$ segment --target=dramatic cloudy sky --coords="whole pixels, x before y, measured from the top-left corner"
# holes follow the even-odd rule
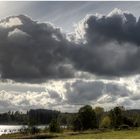
[[[56,109],[61,111],[74,112],[78,110],[83,105],[89,104],[93,106],[101,106],[108,110],[109,109],[117,105],[122,105],[129,109],[132,108],[139,108],[140,104],[140,31],[140,21],[139,16],[140,10],[140,2],[0,2],[0,57],[0,112],[4,112],[10,110],[18,110],[25,111],[31,108],[37,108]]]

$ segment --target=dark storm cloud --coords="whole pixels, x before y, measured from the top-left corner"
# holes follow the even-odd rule
[[[74,60],[76,68],[81,70],[90,72],[95,74],[109,76],[122,76],[136,74],[140,72],[140,67],[139,63],[140,55],[140,38],[139,40],[140,34],[140,19],[136,20],[135,16],[127,12],[123,12],[118,9],[114,9],[113,11],[106,16],[98,15],[92,15],[88,16],[77,25],[77,35],[79,40],[83,43],[83,47],[80,48],[77,53],[75,52],[74,56],[71,58]]]
[[[73,73],[69,64],[68,60],[65,58],[64,53],[66,52],[67,48],[67,43],[65,37],[61,32],[59,28],[56,28],[49,24],[42,23],[38,23],[23,15],[19,15],[21,16],[10,17],[3,20],[0,24],[0,35],[1,39],[0,44],[0,66],[1,76],[2,78],[6,78],[18,80],[23,80],[38,79],[36,78],[42,79],[47,77],[49,78],[53,77],[54,78],[72,77]]]
[[[87,41],[89,45],[94,46],[92,45],[97,45],[102,44],[107,42],[116,40],[118,43],[122,43],[127,42],[133,43],[137,45],[140,45],[139,35],[140,29],[140,20],[136,21],[136,17],[131,14],[132,13],[123,12],[118,9],[114,9],[113,11],[106,16],[102,16],[98,15],[94,16],[94,15],[89,16],[84,23],[86,27],[85,29],[86,33],[85,36]]]
[[[64,33],[61,32],[61,30],[48,23],[41,23],[31,20],[30,18],[23,15],[15,16],[4,19],[0,21],[0,71],[2,79],[7,79],[5,78],[21,81],[28,81],[32,82],[36,79],[39,79],[39,81],[46,79],[55,78],[70,78],[75,76],[75,72],[80,71],[85,71],[94,74],[106,76],[122,76],[140,73],[140,66],[139,62],[140,56],[140,47],[139,49],[140,41],[139,39],[140,35],[140,19],[136,20],[135,16],[127,12],[123,12],[117,9],[116,9],[106,16],[91,15],[82,20],[77,29],[78,37],[77,39],[77,35],[73,37],[73,41],[69,41]],[[76,43],[78,39],[79,43]]]

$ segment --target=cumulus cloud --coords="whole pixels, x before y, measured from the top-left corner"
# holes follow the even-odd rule
[[[43,81],[47,79],[60,78],[71,78],[76,77],[78,72],[85,72],[97,75],[110,76],[123,76],[130,75],[139,74],[140,70],[139,60],[140,58],[139,38],[140,28],[140,23],[133,14],[128,12],[124,12],[118,9],[115,9],[107,15],[98,15],[100,14],[86,16],[77,26],[74,34],[65,34],[58,28],[48,23],[41,23],[34,21],[30,18],[26,16],[22,15],[9,17],[0,21],[0,35],[1,39],[0,44],[0,71],[2,79],[12,79],[17,81],[21,81],[32,82],[36,80]]]
[[[64,111],[76,111],[81,105],[90,104],[93,106],[100,105],[108,108],[120,104],[129,107],[134,107],[140,100],[139,92],[140,88],[140,80],[139,76],[140,72],[140,65],[139,61],[140,57],[140,43],[139,38],[140,34],[140,20],[138,19],[132,14],[128,12],[124,12],[118,9],[115,9],[107,15],[98,15],[100,14],[86,16],[83,20],[78,23],[74,33],[68,35],[64,33],[60,29],[49,23],[42,23],[35,21],[28,17],[23,15],[9,17],[0,21],[0,73],[2,81],[6,79],[11,79],[13,82],[2,82],[0,88],[0,103],[1,105],[0,110],[16,110],[20,109],[25,110],[32,108],[45,108],[56,109]],[[28,84],[22,83],[19,82],[28,82]]]
[[[133,44],[139,45],[139,41],[138,37],[139,35],[139,31],[140,25],[139,20],[140,19],[136,20],[136,17],[132,14],[128,12],[122,11],[119,9],[116,8],[107,15],[98,15],[100,14],[92,15],[88,15],[79,23],[77,27],[78,27],[77,30],[76,29],[78,35],[86,38],[86,41],[90,44],[95,46],[96,45],[102,44],[107,42],[116,40],[120,43],[127,42],[135,43]]]
[[[101,82],[93,82],[85,81],[85,82],[81,80],[79,80],[71,84],[69,83],[66,84],[65,87],[67,90],[66,94],[65,94],[67,99],[70,104],[88,104],[91,102],[89,101],[96,100],[103,94],[102,91],[103,93],[104,84]]]
[[[98,15],[100,14],[86,16],[82,21],[77,24],[76,33],[75,37],[76,36],[81,43],[82,48],[79,49],[79,54],[81,55],[74,54],[76,55],[72,58],[75,63],[76,68],[81,70],[86,71],[100,75],[111,76],[123,76],[137,74],[140,72],[139,61],[140,57],[140,53],[139,44],[140,46],[139,38],[140,24],[139,19],[137,20],[135,16],[132,14],[128,12],[124,12],[118,9],[115,9],[107,15]]]
[[[73,79],[69,80],[52,80],[40,85],[38,84],[26,84],[16,83],[13,85],[12,83],[6,84],[8,83],[1,83],[0,91],[0,99],[1,107],[0,112],[11,110],[19,110],[24,111],[28,110],[32,108],[42,108],[55,109],[63,111],[74,112],[78,110],[81,106],[88,104],[92,105],[93,107],[97,106],[101,106],[107,108],[105,109],[109,109],[117,105],[123,105],[127,108],[137,108],[134,105],[140,101],[140,98],[135,99],[139,92],[135,93],[135,89],[131,83],[129,83],[125,82],[130,86],[126,87],[125,87],[123,82],[122,81],[112,80],[86,80],[77,79]],[[139,88],[138,84],[137,86],[137,90]],[[129,81],[133,82],[134,79]]]
[[[5,27],[2,26],[0,30],[0,35],[2,39],[0,42],[0,67],[1,77],[5,79],[8,78],[10,79],[24,81],[24,80],[28,81],[29,80],[33,81],[33,79],[38,79],[42,80],[44,78],[54,78],[73,77],[73,67],[70,63],[68,59],[64,55],[67,49],[67,44],[64,33],[61,33],[60,29],[55,27],[48,23],[47,24],[43,23],[39,23],[30,19],[30,18],[23,15],[18,15],[20,16],[10,17],[0,21],[0,24],[5,25]],[[21,24],[16,20],[20,21]],[[9,25],[10,23],[10,26],[6,26]]]
[[[16,17],[12,17],[10,18],[6,18],[0,21],[0,26],[4,27],[5,28],[9,28],[15,26],[22,25],[22,23],[20,19]]]

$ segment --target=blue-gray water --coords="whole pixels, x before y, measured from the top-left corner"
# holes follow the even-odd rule
[[[0,125],[0,135],[4,134],[15,133],[19,132],[20,130],[25,128],[28,126],[24,125]],[[37,127],[42,129],[46,127],[47,126],[41,125],[37,126]]]
[[[0,135],[4,134],[15,133],[19,132],[23,129],[27,128],[27,125],[0,125]],[[35,126],[40,129],[45,129],[43,128],[48,127],[48,125],[37,125],[39,126]],[[67,128],[67,126],[62,125],[61,128]]]

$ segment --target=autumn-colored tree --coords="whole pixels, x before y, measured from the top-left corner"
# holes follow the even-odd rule
[[[104,111],[104,108],[98,106],[96,107],[95,107],[94,111],[95,111],[97,119],[97,125],[99,128],[101,121]]]
[[[100,126],[102,128],[110,128],[111,124],[111,120],[109,116],[105,116],[102,120]]]

